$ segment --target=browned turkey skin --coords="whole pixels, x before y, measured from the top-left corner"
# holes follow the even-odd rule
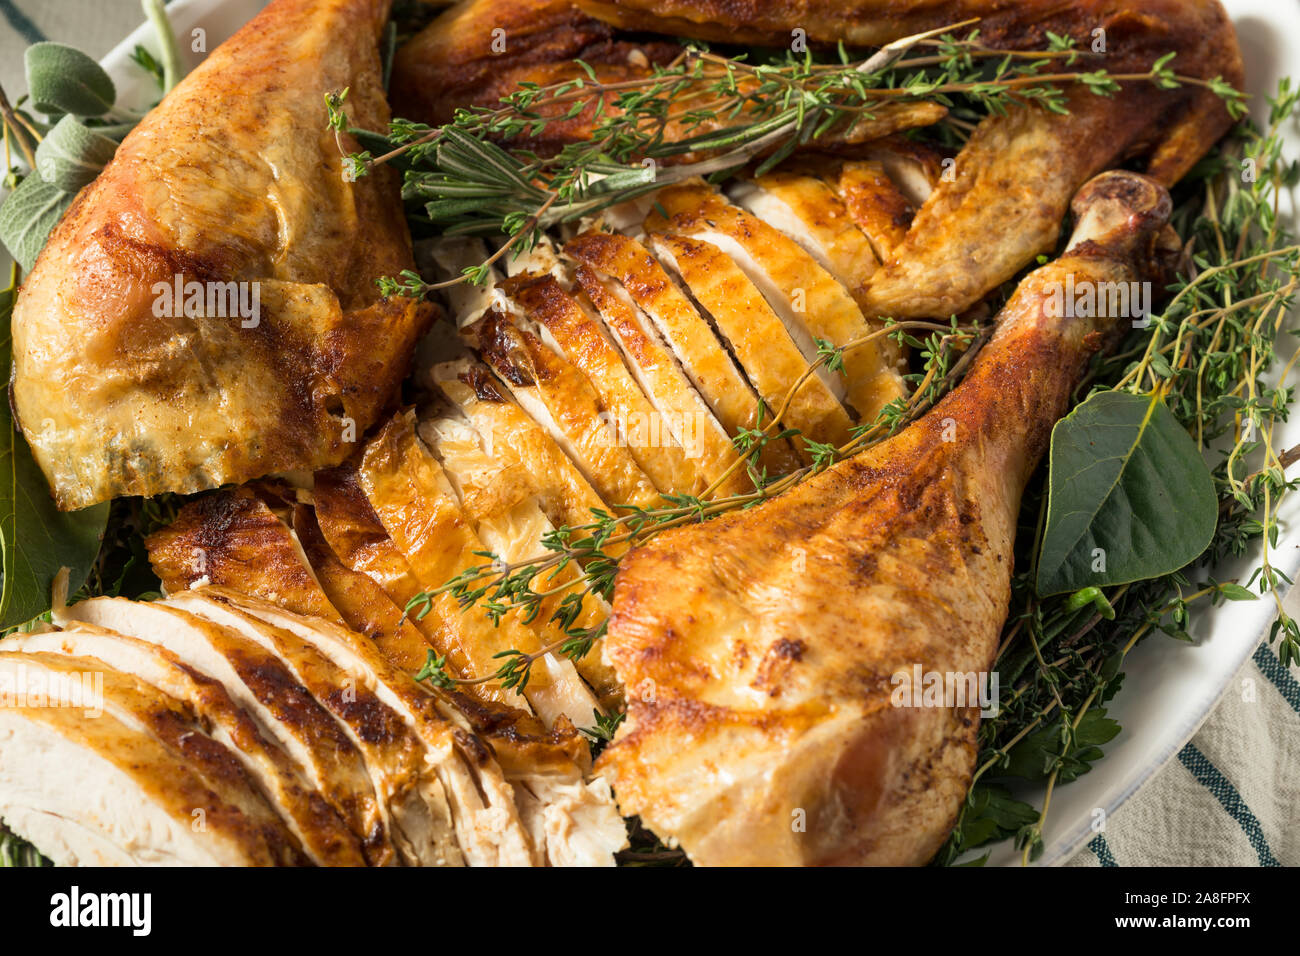
[[[977,747],[978,707],[891,707],[892,676],[919,663],[927,672],[989,672],[1009,603],[1014,529],[1023,489],[1088,359],[1113,333],[1118,319],[1068,320],[1050,317],[1045,304],[1060,283],[1135,281],[1146,274],[1150,245],[1170,213],[1169,195],[1158,183],[1133,173],[1106,173],[1087,184],[1073,203],[1080,224],[1065,256],[1028,276],[998,318],[998,330],[958,389],[903,433],[807,481],[767,504],[699,526],[668,532],[623,558],[605,652],[630,691],[626,724],[597,766],[612,779],[623,812],[638,814],[655,832],[682,845],[696,863],[722,865],[831,864],[922,864],[945,839],[970,780]]]
[[[26,437],[63,510],[81,508],[116,496],[198,491],[279,471],[334,465],[350,454],[357,434],[372,425],[406,373],[412,348],[430,319],[430,307],[405,298],[381,299],[374,280],[414,266],[395,173],[385,169],[354,183],[345,181],[339,146],[322,118],[324,92],[349,88],[348,108],[361,126],[382,129],[390,117],[382,87],[378,42],[389,8],[388,0],[278,0],[217,49],[127,136],[109,166],[79,197],[52,234],[20,292],[13,316],[14,404]],[[241,297],[236,315],[229,289]]]

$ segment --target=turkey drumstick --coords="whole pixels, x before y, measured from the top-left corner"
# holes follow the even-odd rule
[[[998,318],[998,329],[959,387],[902,434],[832,468],[760,507],[664,534],[623,558],[605,652],[627,688],[629,719],[600,761],[625,814],[638,814],[658,835],[679,842],[699,864],[920,864],[932,857],[950,830],[971,777],[977,751],[978,707],[891,707],[892,675],[918,666],[943,675],[990,671],[1009,604],[1013,540],[1021,495],[1091,355],[1129,321],[1120,317],[1066,318],[1055,316],[1054,290],[1143,279],[1155,238],[1168,219],[1171,201],[1161,184],[1132,172],[1108,172],[1088,181],[1073,200],[1076,229],[1065,255],[1027,276]]]

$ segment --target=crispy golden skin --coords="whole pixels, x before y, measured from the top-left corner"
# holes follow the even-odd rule
[[[1068,116],[1027,108],[985,118],[955,162],[955,176],[940,181],[888,263],[863,282],[857,296],[869,317],[944,317],[961,312],[1054,246],[1071,197],[1087,179],[1129,157],[1146,156],[1146,173],[1168,186],[1179,180],[1232,123],[1218,95],[1192,85],[1162,91],[1145,82],[1134,82],[1110,99],[1084,93],[1070,97]],[[1104,68],[1115,74],[1146,72],[1159,57],[1175,51],[1177,72],[1206,80],[1218,76],[1240,88],[1244,76],[1240,52],[1230,21],[1217,0],[809,0],[577,0],[580,8],[622,29],[655,31],[720,42],[786,45],[793,27],[802,28],[811,42],[874,46],[978,16],[982,41],[1001,48],[1043,48],[1047,31],[1075,38],[1081,51],[1091,51],[1095,29],[1106,31],[1106,55],[1101,61],[1085,58],[1074,69]]]
[[[597,766],[612,779],[623,813],[638,814],[660,837],[678,839],[697,864],[920,864],[930,858],[945,838],[967,789],[976,753],[978,707],[891,707],[892,675],[917,665],[940,674],[989,671],[1009,603],[1013,538],[1022,490],[1091,355],[1102,345],[1115,320],[1052,319],[1043,308],[1052,287],[1072,274],[1076,282],[1129,281],[1139,276],[1152,237],[1167,219],[1171,203],[1163,187],[1134,173],[1109,173],[1084,187],[1074,206],[1083,223],[1065,257],[1028,276],[999,318],[999,330],[957,390],[902,434],[805,482],[772,502],[695,527],[668,532],[623,559],[606,651],[627,687],[653,687],[652,694],[629,694],[629,719]],[[956,441],[944,441],[948,421],[955,424]],[[791,826],[802,810],[806,827]]]
[[[393,66],[392,97],[396,114],[437,126],[450,121],[456,109],[474,106],[491,107],[526,83],[542,85],[586,78],[587,74],[573,62],[579,59],[591,66],[601,83],[616,83],[650,76],[652,63],[668,63],[681,49],[676,42],[658,41],[643,43],[615,40],[611,27],[580,12],[570,0],[468,0],[455,4],[399,49]],[[517,145],[545,151],[576,139],[593,124],[598,98],[594,96],[578,115],[551,123],[545,131],[518,141]],[[609,108],[616,95],[612,92],[602,97]],[[568,103],[548,110],[556,114],[568,108]]]
[[[212,55],[129,135],[104,173],[82,193],[53,234],[24,285],[14,312],[14,401],[25,433],[62,509],[76,509],[119,495],[196,491],[280,471],[341,462],[391,397],[428,316],[427,308],[406,299],[379,299],[374,280],[413,266],[394,172],[382,170],[353,184],[343,181],[340,151],[325,123],[323,94],[349,87],[348,110],[357,125],[381,129],[389,117],[380,80],[377,37],[387,13],[387,0],[277,0]],[[176,283],[201,283],[203,306],[182,286],[182,303],[167,300]],[[243,294],[244,313],[230,318],[230,290]]]

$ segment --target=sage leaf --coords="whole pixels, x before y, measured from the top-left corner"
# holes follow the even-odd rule
[[[28,175],[0,205],[0,241],[26,272],[31,270],[50,233],[74,199],[74,195],[46,182],[38,175]]]
[[[0,629],[21,625],[49,610],[54,577],[62,567],[70,568],[69,591],[73,592],[83,584],[97,556],[108,515],[108,503],[69,513],[57,511],[46,481],[27,444],[14,424],[8,401],[0,402],[0,597]],[[9,381],[12,344],[10,322],[16,291],[12,282],[0,295],[0,373]]]
[[[112,110],[116,99],[116,91],[112,80],[98,63],[81,51],[63,44],[46,41],[29,46],[24,54],[29,93],[33,109],[48,115],[67,113],[84,117],[102,116]]]
[[[1112,391],[1096,393],[1056,424],[1051,437],[1048,510],[1038,561],[1036,585],[1040,597],[1092,587],[1115,585],[1162,576],[1187,565],[1208,548],[1217,525],[1218,505],[1212,478],[1194,442],[1161,400],[1153,396]]]
[[[39,144],[35,154],[37,171],[42,180],[66,192],[75,193],[91,182],[108,163],[116,152],[117,142],[86,127],[73,116],[65,115]]]

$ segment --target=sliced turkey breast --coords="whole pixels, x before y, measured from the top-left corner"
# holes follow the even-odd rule
[[[850,293],[797,244],[771,226],[726,201],[716,190],[699,181],[666,188],[657,193],[658,205],[645,224],[648,231],[682,234],[714,244],[733,258],[765,296],[809,361],[817,359],[816,339],[842,347],[883,328],[880,322],[867,322]],[[903,380],[895,366],[892,348],[885,335],[843,353],[844,380],[828,373],[823,380],[845,398],[863,421],[872,421],[883,405],[905,395]]]
[[[463,759],[478,772],[483,795],[490,799],[502,794],[501,779],[511,785],[509,811],[523,821],[541,858],[555,866],[578,860],[587,865],[609,863],[625,839],[621,820],[601,782],[585,783],[590,763],[586,745],[576,733],[549,737],[536,719],[516,709],[487,707],[457,691],[444,692],[442,697],[429,697],[445,717],[465,729],[455,737]],[[309,508],[295,511],[295,526],[320,580],[353,629],[371,638],[390,668],[395,668],[408,678],[424,664],[426,646],[420,634],[370,578],[341,566],[318,530],[313,528]],[[491,807],[479,810],[483,804],[473,791],[447,786],[458,825],[464,819],[486,814],[490,833],[499,818]],[[399,680],[387,671],[383,683],[401,688]]]
[[[145,542],[152,566],[167,591],[180,591],[192,586],[212,584],[255,593],[297,611],[330,620],[339,619],[302,558],[300,547],[286,531],[284,523],[249,486],[225,490],[188,503],[171,524],[149,536]]]
[[[416,435],[414,413],[408,412],[396,416],[367,442],[358,472],[360,483],[386,531],[407,559],[422,588],[431,593],[472,568],[482,567],[490,550],[473,531],[440,464],[422,447]],[[537,631],[525,624],[518,610],[506,614],[496,624],[480,606],[462,610],[449,591],[433,596],[431,611],[460,632],[459,642],[468,659],[472,677],[487,678],[498,669],[502,661],[497,655],[514,649],[530,655],[543,650]],[[548,666],[549,653],[536,661],[525,691],[526,701],[514,692],[507,702],[533,709],[549,728],[561,720],[584,727],[592,720],[590,692],[568,671]]]
[[[827,182],[811,172],[780,169],[751,181],[740,181],[729,189],[728,193],[733,202],[796,242],[847,289],[853,290],[875,271],[879,262],[869,239],[853,220],[841,199]]]
[[[264,734],[281,745],[329,804],[337,810],[360,840],[370,865],[394,865],[398,858],[363,758],[346,733],[276,657],[254,641],[180,609],[156,602],[134,602],[123,598],[99,597],[54,610],[55,623],[84,622],[162,646],[190,667],[220,682],[232,699],[252,717]]]
[[[396,606],[403,610],[425,590],[405,555],[388,534],[361,485],[353,462],[315,475],[313,516],[329,548],[343,566],[377,583]],[[472,642],[475,629],[465,627],[460,610],[453,600],[439,606],[451,608],[451,618],[437,610],[421,615],[412,614],[405,619],[418,630],[427,648],[404,647],[403,652],[416,662],[409,669],[415,672],[424,666],[429,648],[445,660],[447,672],[457,679],[468,679],[491,668],[491,658]],[[504,705],[515,701],[531,714],[531,708],[522,697],[490,681],[465,686],[465,692],[485,701]]]
[[[469,358],[435,365],[427,374],[428,384],[475,427],[494,456],[506,467],[524,469],[536,491],[540,505],[553,524],[576,529],[594,522],[596,510],[608,512],[608,507],[573,463],[548,434],[505,394],[485,367]],[[608,550],[617,555],[623,550],[611,544]]]
[[[700,494],[717,484],[712,496],[743,493],[753,488],[744,469],[736,465],[740,455],[732,440],[684,372],[675,356],[653,325],[621,285],[585,266],[575,269],[576,280],[620,347],[630,370],[657,413],[657,421],[667,425],[670,431],[669,439],[684,448],[685,457],[695,463],[699,477],[692,480],[692,486],[705,485]],[[653,447],[656,441],[652,429],[645,442]]]
[[[919,210],[946,175],[952,176],[955,159],[921,141],[899,136],[892,136],[866,146],[861,152],[860,157],[880,164],[888,178],[902,193],[913,208]]]
[[[660,496],[629,450],[621,443],[598,394],[584,375],[531,332],[517,326],[510,316],[500,311],[490,311],[466,330],[467,338],[520,405],[558,443],[604,500],[613,506],[628,505],[652,507]]]
[[[270,740],[234,701],[219,682],[182,663],[177,656],[157,645],[88,624],[74,624],[62,630],[13,635],[0,642],[0,652],[15,651],[95,658],[110,667],[133,676],[191,706],[203,718],[212,737],[233,752],[270,805],[276,808],[311,860],[321,866],[358,866],[366,864],[358,838],[349,831],[335,811],[309,786],[285,751]]]
[[[489,453],[481,436],[466,419],[453,415],[426,418],[418,425],[418,433],[440,462],[479,538],[498,556],[511,565],[549,556],[543,540],[556,529],[540,506],[539,497],[525,469],[505,466]],[[552,592],[569,584],[570,591],[551,594],[540,601],[532,627],[538,631],[543,647],[564,640],[565,632],[552,620],[566,594],[581,594],[576,585],[582,578],[576,566],[568,565],[539,574],[531,585],[539,593]],[[594,649],[575,661],[555,654],[547,665],[556,673],[573,670],[595,690],[599,701],[593,697],[591,711],[606,710],[621,703],[620,684]],[[592,633],[602,633],[609,616],[609,606],[599,595],[586,595],[573,624]]]
[[[13,832],[20,833],[47,858],[59,866],[130,867],[140,865],[137,861],[98,830],[70,818],[38,808],[12,805],[0,801],[0,820]]]
[[[107,714],[133,732],[162,745],[176,759],[184,763],[211,794],[209,802],[195,807],[200,811],[195,826],[207,826],[206,816],[216,808],[240,821],[251,847],[263,855],[265,864],[302,865],[308,861],[295,837],[286,829],[245,772],[243,765],[226,746],[206,734],[197,715],[187,704],[97,659],[35,652],[0,652],[0,680],[7,678],[17,686],[37,678],[45,688],[55,688],[82,681],[82,675],[93,675],[96,695],[102,695],[102,712],[85,715],[87,723]],[[61,706],[51,697],[50,706]]]
[[[741,268],[713,244],[680,236],[652,236],[650,241],[661,262],[676,272],[699,306],[705,310],[723,335],[774,416],[790,400],[780,427],[794,427],[806,438],[839,446],[848,440],[852,423],[847,411],[819,376],[809,375],[791,397],[791,390],[808,370],[808,364],[781,321]]]
[[[570,295],[552,275],[515,278],[505,285],[509,295],[527,317],[546,329],[567,360],[583,372],[597,391],[619,437],[660,492],[701,494],[709,482],[698,462],[681,447],[671,426],[647,398],[599,318],[590,312],[581,293]]]
[[[516,807],[514,793],[496,761],[484,755],[481,743],[469,738],[446,719],[449,712],[441,707],[438,699],[386,660],[367,639],[345,628],[322,624],[262,602],[233,597],[230,601],[245,611],[308,640],[342,668],[362,676],[384,703],[398,713],[427,748],[426,762],[437,771],[456,810],[457,833],[472,849],[475,865],[527,866],[546,859],[544,844],[533,846]],[[570,761],[570,772],[581,782],[581,769]],[[617,816],[611,801],[607,809]]]
[[[647,315],[727,434],[733,436],[761,426],[758,396],[714,330],[651,253],[636,240],[620,234],[588,233],[570,240],[564,248],[567,254],[586,266],[617,281],[640,310]],[[782,439],[769,442],[760,451],[759,460],[773,475],[786,474],[800,464],[788,442]]]
[[[265,833],[236,808],[220,800],[187,759],[176,756],[154,738],[122,723],[107,712],[89,720],[77,709],[47,706],[0,707],[0,750],[6,757],[0,764],[0,818],[18,825],[38,813],[52,839],[38,846],[60,864],[99,862],[109,856],[120,862],[120,857],[103,848],[106,841],[141,865],[256,866],[286,862],[281,852],[266,845]],[[98,834],[103,840],[79,840],[83,830]]]
[[[395,844],[408,865],[442,866],[463,865],[463,858],[456,843],[450,810],[437,777],[424,775],[425,749],[397,714],[379,698],[374,689],[356,675],[341,668],[302,636],[269,624],[234,605],[226,591],[220,591],[221,601],[206,588],[181,591],[163,602],[250,639],[275,656],[320,705],[333,716],[363,758]]]

